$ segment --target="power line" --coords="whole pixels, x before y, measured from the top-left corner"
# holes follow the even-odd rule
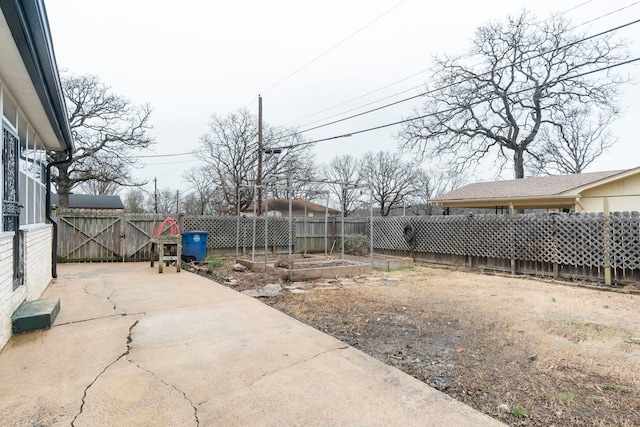
[[[318,115],[352,102],[400,83],[425,73],[429,71],[429,69],[425,69],[368,92],[319,111],[291,121],[286,124],[291,124]],[[421,87],[424,85],[419,85],[386,97],[368,103],[334,115],[302,125],[304,127],[344,114],[367,106],[393,97]],[[595,1],[596,0],[589,0],[565,10],[559,13],[558,16],[561,16]],[[598,20],[617,11],[615,11],[602,16],[595,18],[589,22]],[[553,18],[549,18],[544,21],[551,19]],[[584,25],[584,23],[579,25]]]
[[[390,103],[356,114],[349,116],[307,129],[297,131],[297,134],[300,134],[335,124],[390,107],[439,91],[455,86],[467,80],[466,78],[465,80],[429,90],[425,92]],[[638,19],[625,24],[624,24],[578,40],[568,43],[553,50],[555,52],[566,48],[621,29],[639,23],[640,19]],[[522,63],[550,53],[552,51],[547,51],[522,60],[518,63]],[[493,72],[503,70],[513,65],[514,64],[510,64],[491,71]],[[481,73],[480,76],[487,75],[491,72],[487,72],[485,73]]]
[[[191,156],[196,155],[200,153],[205,150],[196,150],[196,151],[177,153],[166,154],[144,155],[133,155],[129,157],[140,158],[156,158],[169,157],[182,156],[189,155]]]
[[[326,138],[309,141],[304,142],[287,146],[277,147],[281,149],[289,149],[328,141],[347,137],[351,137],[355,135],[398,125],[457,110],[462,106],[459,106],[430,113],[420,116],[385,124],[351,132]],[[640,61],[640,56],[632,59],[575,75],[566,77],[549,82],[537,87],[542,87],[566,81],[604,71],[625,65]],[[486,97],[474,102],[464,105],[470,107],[480,104],[484,102],[496,100],[500,98],[498,95],[493,97]],[[513,95],[536,89],[536,87],[518,90],[514,92],[508,93],[508,95]]]
[[[263,94],[284,82],[320,59],[346,42],[365,29],[370,26],[383,17],[398,7],[407,0],[402,0],[396,4],[392,7],[383,13],[348,36],[344,39],[328,49],[285,77],[270,86],[265,90],[261,92]]]
[[[636,5],[640,4],[640,1],[636,1],[636,2],[629,4],[618,9],[607,13],[590,20],[582,23],[570,29],[572,30],[581,26],[594,22],[603,18],[609,16],[627,9]]]
[[[402,99],[373,109],[321,125],[297,132],[302,133],[324,127],[367,114],[405,102],[406,102],[433,92],[428,91],[421,94]],[[339,113],[314,121],[302,126],[307,126],[351,112],[399,95],[418,88],[424,85],[420,85],[397,93]],[[640,20],[639,19],[601,32],[567,44],[553,50],[556,51],[560,50],[606,34],[612,32],[619,30],[631,25],[637,24]],[[386,88],[400,82],[416,76],[423,73],[428,70],[424,70],[414,74],[403,79],[336,105],[305,117],[311,117],[330,110]],[[640,0],[617,10],[599,16],[585,23],[580,24],[572,28],[573,29],[583,25],[589,22],[593,22],[633,6],[640,3]],[[590,0],[560,14],[563,14],[589,3],[594,0]],[[526,60],[531,60],[549,53],[544,51]],[[439,90],[446,89],[446,86],[433,90]],[[500,68],[502,69],[507,68],[507,66]],[[298,121],[304,118],[293,121]]]
[[[328,108],[322,110],[312,114],[308,115],[292,121],[287,124],[293,123],[318,115],[336,108],[367,96],[385,89],[429,71],[430,70],[426,69],[381,87],[345,101]],[[422,86],[422,85],[416,87],[408,89],[387,97],[381,99],[383,100],[398,95]],[[326,119],[321,119],[302,126],[313,124]],[[364,105],[365,106],[369,105],[376,102],[378,102],[381,100],[377,100]],[[347,111],[348,112],[363,107],[359,106]],[[329,117],[330,118],[345,113],[339,113]]]

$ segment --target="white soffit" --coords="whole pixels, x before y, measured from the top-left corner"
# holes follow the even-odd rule
[[[58,140],[29,75],[14,41],[13,37],[3,14],[0,13],[0,82],[4,85],[10,96],[18,105],[19,110],[36,132],[44,147],[49,150],[62,151],[66,148],[62,142]],[[19,123],[20,129],[25,123]]]

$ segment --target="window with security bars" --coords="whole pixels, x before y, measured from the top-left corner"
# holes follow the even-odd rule
[[[2,130],[3,138],[2,158],[3,162],[3,184],[2,203],[3,231],[16,231],[19,226],[20,209],[18,199],[18,140],[17,136],[4,126]]]

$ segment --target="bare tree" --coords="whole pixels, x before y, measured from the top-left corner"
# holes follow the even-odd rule
[[[551,128],[547,127],[541,133],[541,139],[543,146],[541,153],[533,167],[548,174],[574,174],[581,173],[608,149],[617,142],[617,138],[607,129],[615,116],[607,111],[594,113],[589,105],[585,105],[558,112],[563,116],[562,120],[557,120]]]
[[[157,212],[165,214],[176,214],[178,209],[177,204],[177,199],[179,195],[175,191],[168,187],[157,190]],[[155,194],[149,194],[148,199],[148,205],[155,205]]]
[[[60,197],[60,207],[68,207],[68,194],[76,186],[87,181],[112,183],[119,186],[136,186],[144,184],[135,181],[131,175],[131,168],[138,165],[137,159],[132,156],[139,150],[147,148],[155,142],[153,138],[149,136],[151,108],[147,105],[135,106],[127,99],[112,92],[98,77],[91,75],[62,75],[62,87],[66,100],[70,125],[76,148],[71,163],[58,165],[51,178]],[[64,160],[65,156],[61,153],[50,153],[49,162]]]
[[[202,148],[195,152],[197,156],[211,167],[218,186],[224,198],[226,206],[225,211],[235,212],[239,193],[240,195],[240,209],[244,211],[253,201],[253,188],[246,188],[254,185],[256,181],[258,152],[257,139],[259,121],[244,108],[236,112],[224,116],[212,114],[209,124],[209,131],[201,139]],[[308,169],[312,162],[312,157],[309,152],[312,145],[304,145],[302,136],[293,129],[271,127],[263,123],[263,141],[264,151],[262,180],[267,177],[277,175],[297,177],[303,164]]]
[[[416,178],[418,174],[419,168],[417,164],[412,162],[406,162],[402,160],[400,154],[381,151],[375,154],[371,152],[365,154],[361,163],[361,170],[360,175],[364,182],[368,183],[371,187],[373,192],[373,199],[378,205],[379,212],[381,216],[388,216],[390,211],[395,207],[402,206],[403,202],[415,193],[416,189]]]
[[[145,200],[146,196],[144,191],[139,188],[135,187],[130,189],[124,197],[124,201],[125,211],[129,213],[143,213],[146,211],[145,206]]]
[[[325,177],[329,180],[347,183],[358,183],[360,179],[360,162],[352,155],[335,156],[329,163],[325,165],[323,169]],[[351,188],[351,189],[341,185],[329,185],[328,187],[333,197],[337,202],[345,217],[352,213],[357,207],[357,202],[360,197],[360,190]]]
[[[121,188],[117,183],[112,181],[107,181],[89,180],[84,182],[79,185],[80,189],[86,194],[103,195],[114,195],[118,194]]]
[[[406,122],[398,136],[403,149],[416,152],[421,155],[452,159],[460,172],[488,157],[500,159],[499,170],[502,171],[511,158],[515,178],[523,178],[528,157],[539,158],[542,154],[541,144],[534,144],[542,126],[561,126],[563,118],[558,112],[583,103],[614,114],[618,112],[619,86],[629,80],[613,71],[597,72],[627,59],[629,55],[626,42],[617,39],[610,34],[588,39],[572,31],[568,21],[558,15],[540,23],[524,10],[519,16],[509,17],[505,23],[492,23],[478,28],[470,53],[463,56],[437,58],[431,86],[426,92],[424,108],[413,113],[413,120]]]
[[[437,212],[439,214],[442,210],[429,203],[432,198],[456,189],[465,184],[466,180],[465,176],[455,171],[450,171],[442,170],[432,171],[421,169],[416,171],[415,192],[408,197],[408,211],[413,214],[418,215],[432,215]]]
[[[225,202],[221,192],[217,188],[215,176],[210,166],[196,166],[183,173],[183,180],[187,182],[191,188],[188,195],[183,200],[184,202],[182,210],[186,213],[199,215],[212,214]]]

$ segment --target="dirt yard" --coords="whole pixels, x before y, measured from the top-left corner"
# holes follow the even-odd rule
[[[261,273],[234,272],[230,260],[209,276],[240,291],[261,288],[265,285],[279,283],[283,288],[282,296],[260,300],[421,380],[480,411],[513,426],[639,426],[640,420],[640,294],[631,288],[626,293],[602,291],[536,280],[423,267],[387,272],[378,272],[374,275],[310,283],[282,283]]]

